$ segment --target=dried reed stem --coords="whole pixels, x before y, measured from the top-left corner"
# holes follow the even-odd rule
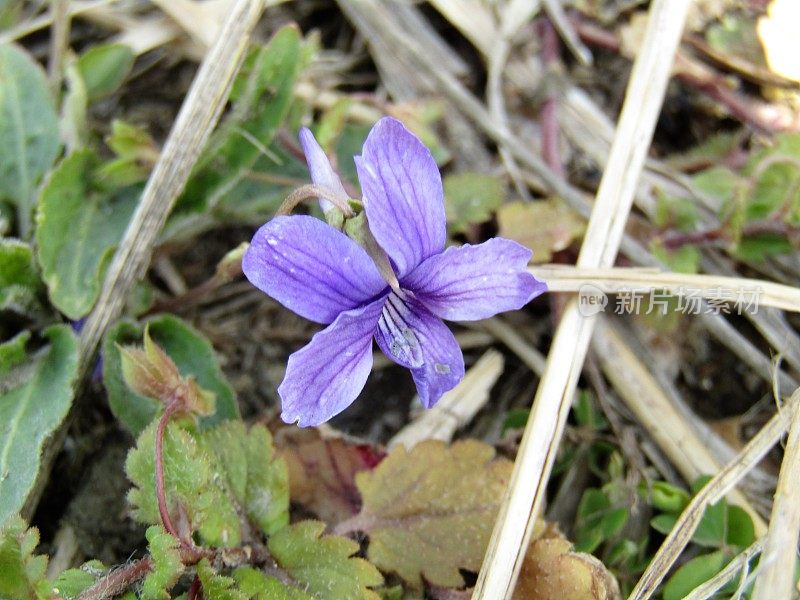
[[[690,540],[702,517],[706,508],[719,500],[759,462],[770,449],[783,435],[789,427],[791,412],[796,412],[796,407],[800,401],[800,387],[793,395],[786,409],[777,413],[767,423],[746,445],[738,455],[732,460],[698,492],[683,512],[630,595],[628,600],[643,600],[650,598]],[[791,548],[793,561],[796,549]]]
[[[231,10],[219,33],[217,40],[203,62],[182,106],[144,191],[140,202],[108,270],[97,304],[87,320],[81,336],[81,365],[83,373],[92,361],[99,342],[108,325],[120,315],[129,291],[148,266],[156,240],[175,202],[182,191],[193,167],[224,107],[235,75],[244,56],[251,31],[260,16],[262,4],[259,0],[238,0]]]
[[[796,484],[800,473],[800,401],[796,398],[792,405],[781,410],[792,414],[790,428],[777,486],[768,532],[761,559],[752,600],[789,600],[796,597],[793,589],[798,541],[800,534],[800,487]]]
[[[474,599],[492,600],[511,597],[537,515],[543,502],[546,483],[590,340],[594,320],[580,316],[574,299],[567,307],[554,337],[545,372],[539,387],[518,454],[507,495],[501,508],[475,590]],[[582,267],[607,267],[612,265],[618,251],[638,180],[642,169],[670,74],[673,57],[680,40],[689,0],[655,0],[652,4],[642,49],[634,64],[617,132],[588,226],[578,263]]]
[[[158,236],[194,165],[225,105],[232,82],[244,57],[250,34],[261,13],[262,0],[237,0],[220,31],[218,38],[201,65],[145,188],[138,206],[109,267],[97,303],[87,319],[80,338],[80,352],[77,385],[79,389],[93,365],[98,347],[108,326],[119,317],[132,287],[148,266]],[[30,516],[37,505],[57,453],[63,442],[69,422],[69,417],[50,440],[43,453],[42,464],[36,483],[26,502],[25,516]]]
[[[531,273],[547,282],[549,291],[554,292],[579,292],[585,285],[590,285],[605,293],[630,292],[648,292],[652,290],[663,290],[670,293],[695,292],[704,299],[719,299],[721,291],[734,293],[729,300],[736,301],[736,294],[741,293],[745,300],[752,295],[758,306],[769,306],[793,312],[800,312],[800,289],[768,281],[749,278],[663,272],[651,269],[629,268],[586,268],[558,265],[542,265],[529,268]]]

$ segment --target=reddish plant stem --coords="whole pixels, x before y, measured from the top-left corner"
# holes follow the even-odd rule
[[[542,134],[542,156],[544,161],[555,174],[562,178],[565,176],[564,169],[559,152],[560,140],[557,99],[556,94],[550,91],[542,104],[540,111],[540,122]],[[540,24],[540,28],[542,39],[542,60],[545,70],[552,74],[560,58],[560,42],[556,31],[550,19],[545,17]]]
[[[172,521],[169,512],[165,492],[164,468],[163,453],[163,440],[166,427],[171,417],[176,413],[180,406],[179,400],[171,400],[166,406],[158,422],[155,441],[155,473],[156,481],[155,483],[157,500],[160,518],[166,531],[180,540],[184,543]]]
[[[105,600],[118,595],[125,591],[131,586],[146,576],[153,569],[153,561],[149,556],[135,561],[113,571],[77,596],[76,600]]]
[[[662,237],[661,241],[665,248],[673,250],[689,244],[700,245],[705,245],[722,240],[730,240],[731,237],[723,225],[717,228],[690,232],[678,232]],[[742,228],[741,233],[742,237],[774,234],[787,237],[790,241],[798,236],[798,228],[784,222],[774,219],[756,221],[745,224]]]
[[[667,249],[674,250],[687,245],[706,245],[727,237],[724,230],[718,228],[714,229],[686,232],[676,232],[662,238],[662,244]]]
[[[187,600],[202,600],[203,595],[202,592],[202,586],[198,575],[195,575],[187,594]]]
[[[792,111],[783,111],[776,107],[756,100],[731,88],[725,78],[710,67],[702,65],[702,70],[685,68],[681,70],[680,66],[688,67],[691,61],[680,49],[676,57],[677,71],[673,74],[685,84],[694,88],[727,108],[732,115],[760,130],[767,132],[796,131],[800,130],[800,121]],[[620,41],[616,35],[584,20],[575,19],[573,23],[580,38],[588,44],[618,53],[621,49]]]

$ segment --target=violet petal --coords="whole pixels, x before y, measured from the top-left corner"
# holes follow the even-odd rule
[[[411,297],[401,298],[392,292],[385,303],[375,336],[378,345],[390,359],[405,367],[410,368],[422,403],[427,408],[433,406],[439,399],[443,393],[451,389],[461,381],[465,372],[462,352],[453,334],[444,323],[421,304]]]
[[[362,189],[364,206],[373,236],[393,262],[398,276],[402,277],[427,258],[442,251],[446,239],[445,212],[441,179],[438,168],[428,148],[398,120],[385,116],[373,127],[364,145],[362,156],[354,157]]]
[[[293,312],[310,320],[326,324],[333,322],[340,312],[356,308],[377,297],[387,286],[371,259],[361,247],[342,233],[313,217],[301,215],[276,217],[261,227],[254,236],[250,246],[244,253],[242,264],[243,271],[250,282]]]
[[[356,398],[363,388],[372,366],[372,337],[385,300],[383,297],[362,307],[342,312],[331,325],[314,335],[307,345],[289,357],[285,378],[278,389],[282,402],[282,419],[288,423],[297,422],[299,426],[314,426],[325,422],[348,407]]]
[[[535,297],[546,291],[546,284],[527,272],[527,265],[532,253],[529,249],[513,241],[501,238],[494,238],[478,245],[466,245],[446,249],[443,253],[430,257],[400,282],[402,286],[413,291],[417,299],[440,318],[465,321],[484,319],[505,311],[519,309]]]
[[[340,197],[346,202],[349,197],[344,188],[340,178],[333,168],[327,156],[308,128],[301,128],[299,137],[313,183],[330,190],[335,196]],[[335,206],[328,199],[318,198],[321,209],[326,213]]]

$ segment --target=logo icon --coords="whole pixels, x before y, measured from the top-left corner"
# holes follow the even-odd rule
[[[608,303],[608,297],[598,286],[591,284],[583,284],[578,291],[578,311],[583,316],[591,316],[604,311]]]

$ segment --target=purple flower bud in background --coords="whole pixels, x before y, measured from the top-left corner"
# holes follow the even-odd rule
[[[316,184],[326,188],[335,196],[341,198],[344,202],[348,201],[349,197],[344,188],[340,179],[332,167],[322,148],[316,140],[310,130],[306,128],[302,128],[299,134],[300,143],[306,158],[312,181]],[[335,206],[329,201],[320,197],[318,201],[323,212],[327,214]]]
[[[362,390],[372,366],[372,339],[392,361],[410,369],[423,406],[431,407],[464,377],[464,359],[456,340],[442,319],[465,321],[484,319],[504,311],[518,309],[546,290],[546,285],[525,270],[532,252],[515,242],[497,237],[478,245],[445,248],[446,234],[444,198],[439,170],[428,149],[398,119],[382,118],[369,133],[360,157],[354,158],[363,193],[363,205],[372,235],[389,258],[400,288],[391,289],[366,251],[346,235],[312,216],[279,216],[259,228],[243,258],[243,272],[254,285],[297,314],[328,326],[313,337],[309,344],[289,357],[286,375],[278,390],[282,403],[282,420],[305,426],[321,424],[347,408]],[[344,195],[344,189],[319,145],[307,129],[300,136],[314,183]]]

